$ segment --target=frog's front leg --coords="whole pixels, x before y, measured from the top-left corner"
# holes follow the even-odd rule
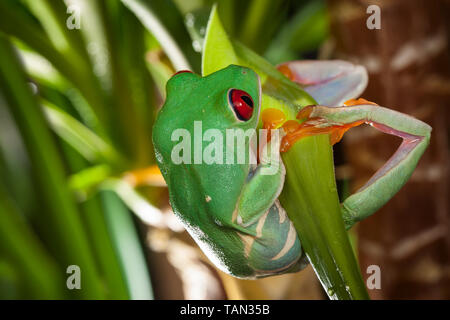
[[[298,115],[298,119],[307,119],[295,131],[287,135],[284,142],[288,145],[300,137],[305,136],[324,133],[329,133],[332,145],[339,141],[347,130],[362,123],[366,123],[385,133],[397,136],[404,139],[396,152],[369,180],[366,184],[343,202],[342,207],[343,218],[347,228],[351,228],[355,223],[362,220],[375,212],[394,196],[410,177],[419,160],[429,143],[432,128],[424,122],[399,112],[376,105],[362,99],[351,101],[349,106],[340,107],[310,106],[303,108]]]
[[[246,182],[243,188],[235,211],[233,215],[233,220],[244,227],[254,223],[259,217],[260,213],[268,210],[278,197],[283,187],[286,170],[279,154],[281,138],[281,130],[273,130],[271,136],[271,141],[264,144],[259,155],[259,164],[251,169]],[[260,138],[260,144],[264,143]]]
[[[260,157],[260,164],[248,175],[248,180],[244,187],[233,215],[232,222],[244,244],[244,250],[249,266],[254,270],[256,278],[275,274],[299,270],[304,263],[300,258],[302,254],[301,247],[295,228],[277,199],[283,187],[285,174],[285,169],[279,154],[280,139],[277,131],[270,142],[265,145]]]

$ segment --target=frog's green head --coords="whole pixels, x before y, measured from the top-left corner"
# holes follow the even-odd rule
[[[153,129],[153,139],[157,152],[169,152],[177,142],[171,141],[172,133],[178,129],[185,129],[192,135],[194,131],[194,121],[201,121],[203,131],[210,129],[217,129],[224,133],[226,129],[241,129],[245,130],[257,127],[260,109],[261,89],[259,77],[254,71],[248,68],[234,65],[229,66],[205,77],[189,72],[180,72],[174,75],[168,82],[166,87],[167,97],[165,102],[159,113]]]
[[[170,199],[174,212],[184,216],[190,224],[195,226],[204,225],[205,213],[207,217],[219,216],[224,217],[234,210],[243,185],[248,176],[250,154],[246,155],[250,139],[245,138],[247,133],[255,132],[258,121],[260,106],[261,88],[258,75],[250,69],[234,65],[230,66],[204,77],[188,72],[176,73],[168,82],[166,87],[167,99],[159,112],[153,128],[153,141],[157,163],[169,188]],[[233,133],[236,141],[244,137],[244,145],[236,143],[234,151],[228,143],[228,133]],[[239,155],[244,155],[245,159],[244,163],[236,161]],[[218,226],[213,224],[214,229]],[[229,163],[230,158],[233,163]]]
[[[256,127],[259,115],[260,101],[260,84],[258,75],[252,69],[234,65],[229,66],[205,77],[189,72],[180,72],[174,75],[167,83],[167,99],[160,113],[170,116],[170,122],[178,125],[184,122],[201,121],[209,123],[209,128],[227,128],[238,127],[243,129]]]

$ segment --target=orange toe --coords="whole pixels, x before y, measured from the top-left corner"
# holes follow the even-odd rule
[[[360,99],[351,99],[345,102],[344,103],[345,106],[352,106],[366,104],[377,105],[376,103],[369,101],[363,98],[358,98]]]

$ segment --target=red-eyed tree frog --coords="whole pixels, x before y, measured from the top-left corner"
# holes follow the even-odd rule
[[[344,107],[310,106],[302,108],[298,114],[298,121],[290,120],[276,126],[278,111],[266,110],[260,117],[261,101],[261,87],[258,75],[249,68],[231,65],[205,77],[189,72],[176,73],[167,83],[167,98],[159,113],[153,129],[153,140],[157,162],[169,189],[170,202],[174,212],[183,222],[187,230],[211,261],[221,270],[236,277],[250,279],[301,270],[307,263],[295,228],[277,199],[283,187],[286,172],[279,154],[302,137],[318,134],[330,134],[331,143],[339,141],[345,131],[359,124],[366,123],[383,132],[401,137],[404,141],[391,159],[359,190],[342,203],[342,214],[347,228],[370,215],[387,202],[404,184],[408,179],[429,142],[431,129],[428,125],[410,116],[362,100],[352,100]],[[234,148],[234,143],[226,142],[227,131],[256,129],[261,117],[265,127],[271,129],[278,127],[280,134],[268,142],[258,141],[263,146],[257,162],[253,164],[247,156],[243,162],[235,161],[227,162],[226,156],[231,155],[234,161],[243,150]],[[180,155],[185,159],[190,158],[193,162],[174,160],[174,150],[179,147],[180,135],[174,136],[174,132],[189,134],[189,144],[194,151],[205,150],[215,140],[223,138],[222,147],[214,150],[215,162],[193,161],[194,156]],[[199,134],[203,137],[208,129],[216,130],[208,138],[195,141],[195,136]],[[245,151],[250,145],[250,140],[245,140]],[[270,167],[273,171],[269,174],[263,172]]]

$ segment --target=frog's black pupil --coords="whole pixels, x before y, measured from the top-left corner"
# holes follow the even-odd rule
[[[237,119],[241,121],[247,121],[251,119],[253,112],[253,107],[254,103],[251,97],[247,92],[237,89],[230,89],[228,93],[228,97],[229,107],[231,107]]]
[[[247,105],[249,105],[252,109],[253,107],[253,101],[248,97],[244,95],[243,96],[242,94],[241,99],[245,101]]]

